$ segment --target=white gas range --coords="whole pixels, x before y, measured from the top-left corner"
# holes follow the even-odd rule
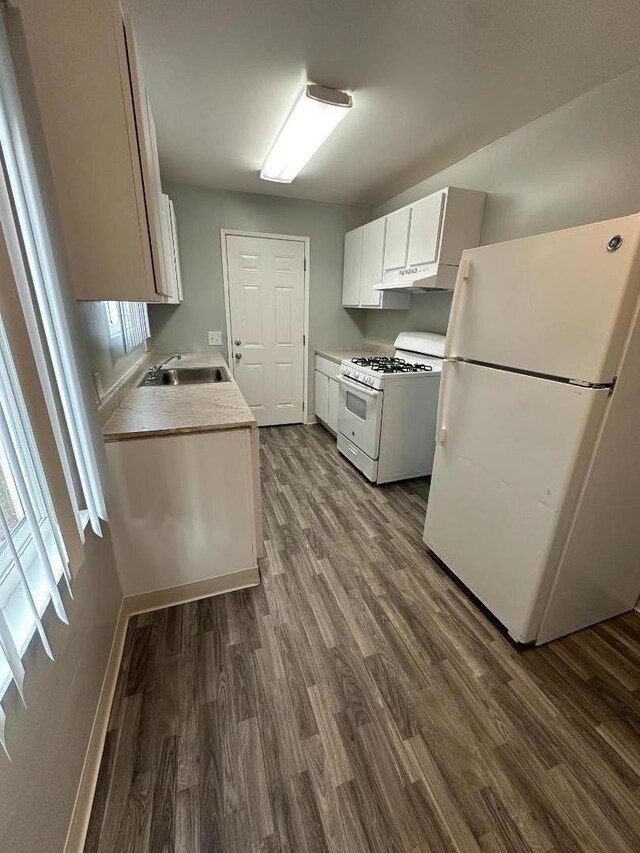
[[[403,332],[396,337],[394,357],[375,356],[342,361],[339,378],[340,391],[338,417],[338,450],[348,459],[372,482],[383,483],[431,474],[434,455],[438,397],[445,338],[441,335],[419,332]]]

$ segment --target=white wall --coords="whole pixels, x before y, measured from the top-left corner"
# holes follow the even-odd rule
[[[220,232],[222,227],[310,237],[310,353],[317,347],[352,345],[361,343],[364,317],[359,311],[341,308],[342,269],[344,233],[371,218],[369,209],[166,183],[163,189],[174,201],[182,270],[184,301],[181,306],[150,306],[151,327],[159,352],[208,350],[207,331],[221,331],[223,335],[223,352],[226,352],[226,327],[223,289]]]
[[[488,191],[488,195],[481,241],[487,244],[633,213],[640,210],[640,66],[630,71],[502,138],[428,179],[417,184],[374,210],[374,218],[448,185]],[[382,312],[366,311],[365,336],[374,340],[391,341],[400,329],[446,332],[451,296],[444,294],[425,294],[412,297],[412,306],[408,311]]]

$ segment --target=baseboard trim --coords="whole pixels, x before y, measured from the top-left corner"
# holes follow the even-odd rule
[[[222,594],[258,585],[260,581],[258,566],[221,576],[146,593],[125,597],[123,601],[128,616],[185,603],[214,595]]]
[[[108,722],[121,660],[129,615],[126,611],[124,598],[121,602],[106,668],[77,791],[64,849],[65,853],[82,853],[88,828],[90,814],[107,730]]]
[[[258,566],[252,568],[201,581],[123,598],[120,606],[113,638],[77,791],[64,849],[64,853],[82,853],[84,847],[109,719],[123,651],[128,621],[131,616],[141,613],[255,586],[260,583]]]

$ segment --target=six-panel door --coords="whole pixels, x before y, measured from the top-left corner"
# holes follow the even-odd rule
[[[234,376],[247,402],[261,426],[303,422],[304,308],[304,242],[274,238],[226,235],[226,243],[229,289],[231,340],[230,351]]]

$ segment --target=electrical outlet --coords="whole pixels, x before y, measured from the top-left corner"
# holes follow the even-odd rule
[[[222,333],[219,331],[208,331],[208,342],[209,346],[222,346]]]

